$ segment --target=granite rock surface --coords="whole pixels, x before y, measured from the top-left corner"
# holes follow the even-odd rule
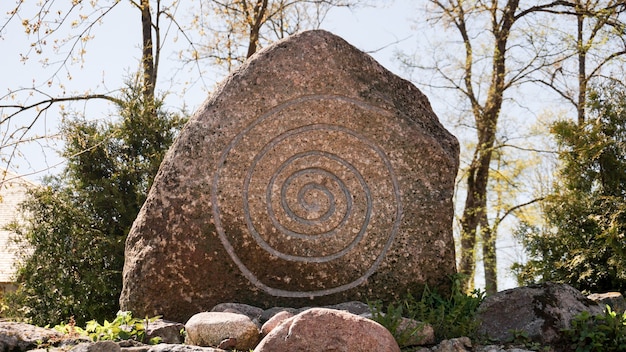
[[[142,316],[161,315],[168,320],[185,321],[192,315],[224,302],[239,302],[265,308],[280,305],[294,307],[324,305],[353,300],[394,300],[409,291],[418,292],[426,285],[445,293],[449,275],[456,271],[452,233],[453,191],[458,165],[459,142],[440,124],[426,97],[414,85],[389,72],[369,56],[333,34],[323,31],[311,31],[292,36],[264,49],[235,71],[190,119],[162,163],[146,201],[132,227],[126,243],[121,308]]]

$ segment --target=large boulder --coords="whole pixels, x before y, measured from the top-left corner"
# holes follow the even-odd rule
[[[323,352],[328,351],[395,352],[400,352],[400,348],[389,331],[381,325],[371,320],[343,311],[324,308],[312,308],[284,321],[269,333],[253,351],[258,352],[291,351]]]
[[[325,305],[354,300],[392,300],[410,291],[418,294],[426,284],[445,293],[449,284],[448,276],[456,271],[452,233],[453,191],[458,165],[459,142],[440,124],[427,99],[413,84],[390,73],[370,57],[338,37],[324,31],[308,31],[283,40],[259,52],[233,73],[191,118],[164,159],[146,201],[128,235],[120,306],[139,315],[161,315],[168,320],[183,321],[222,302],[238,302],[266,308],[278,305],[296,307]]]
[[[571,322],[576,315],[584,311],[589,312],[594,315],[603,313],[603,307],[587,298],[574,288],[565,284],[545,283],[502,291],[486,298],[479,307],[477,313],[477,319],[480,324],[478,332],[493,340],[504,342],[513,340],[515,334],[522,333],[532,341],[550,345],[560,343],[564,337],[563,330],[571,328]]]

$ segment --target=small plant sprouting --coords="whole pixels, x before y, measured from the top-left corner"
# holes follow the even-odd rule
[[[571,328],[564,331],[571,344],[572,351],[581,352],[603,352],[626,351],[626,312],[619,314],[615,313],[607,304],[604,314],[596,315],[592,315],[588,312],[584,311],[574,317],[571,323]]]
[[[110,322],[106,320],[101,324],[94,320],[87,322],[84,329],[76,326],[72,317],[68,324],[59,324],[53,328],[62,333],[71,337],[86,336],[95,341],[109,340],[116,341],[133,339],[143,343],[153,344],[157,344],[162,340],[158,336],[146,341],[146,329],[148,324],[154,321],[160,317],[141,319],[133,318],[131,312],[125,311],[119,311],[114,320]]]
[[[552,351],[552,348],[550,346],[546,346],[537,341],[533,341],[530,337],[528,332],[524,330],[512,329],[514,330],[509,330],[512,336],[510,341],[507,341],[515,346],[520,345],[529,350],[534,351]]]

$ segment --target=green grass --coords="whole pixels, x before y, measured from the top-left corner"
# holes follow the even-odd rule
[[[390,304],[385,307],[379,302],[371,302],[370,307],[374,320],[387,328],[402,346],[408,336],[416,331],[398,331],[398,326],[402,317],[413,319],[430,325],[434,328],[436,343],[448,339],[465,336],[475,339],[478,325],[474,318],[477,309],[485,296],[483,292],[475,290],[469,294],[462,292],[458,276],[452,276],[452,292],[448,297],[426,287],[419,298],[409,294],[404,299]]]

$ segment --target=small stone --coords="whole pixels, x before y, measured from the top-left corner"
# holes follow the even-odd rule
[[[266,309],[261,316],[260,321],[263,324],[268,321],[275,315],[283,311],[286,311],[294,315],[295,315],[302,312],[294,308],[282,307],[271,307],[273,308]]]
[[[253,306],[245,304],[237,303],[222,303],[215,306],[211,309],[211,312],[227,312],[243,314],[247,316],[254,321],[259,321],[260,318],[264,311],[263,309]]]
[[[145,344],[138,346],[129,347],[125,347],[120,344],[121,350],[121,352],[147,352],[150,350],[151,346],[152,345],[145,345]]]
[[[266,336],[267,335],[275,328],[283,322],[288,319],[294,316],[294,314],[288,311],[281,311],[273,316],[266,322],[262,325],[261,332],[262,336]]]
[[[145,346],[145,344],[139,341],[133,339],[129,339],[127,340],[123,340],[115,342],[122,348],[126,348],[139,347]]]
[[[484,346],[477,346],[476,348],[476,352],[505,352],[508,350],[505,350],[503,346],[497,345],[486,345]],[[515,352],[520,352],[518,351],[517,351]]]
[[[209,347],[192,346],[188,345],[172,344],[159,344],[151,347],[147,352],[226,352],[225,350]]]
[[[286,320],[268,334],[253,351],[257,352],[294,351],[321,352],[332,351],[388,352],[399,352],[400,348],[389,331],[379,324],[371,320],[343,311],[321,308],[313,308]]]
[[[146,336],[147,340],[157,337],[161,338],[161,343],[172,344],[177,344],[182,343],[184,339],[181,334],[181,330],[183,330],[185,326],[181,323],[159,319],[152,322],[146,323]]]
[[[259,331],[257,326],[247,315],[222,312],[205,312],[193,315],[185,325],[186,333],[187,333],[185,343],[193,345],[206,347],[217,346],[223,341],[231,338],[236,339],[236,344],[234,347],[239,350],[246,350],[254,348],[259,340]]]
[[[229,349],[234,349],[237,345],[237,339],[235,338],[229,338],[220,342],[217,348],[228,350]]]
[[[448,340],[443,340],[437,347],[433,349],[433,352],[466,352],[471,351],[472,344],[470,339],[466,337],[459,337],[461,338],[456,338]]]
[[[370,308],[366,303],[358,301],[351,301],[349,302],[340,303],[338,304],[329,306],[325,306],[325,308],[332,309],[341,310],[349,312],[356,315],[361,315],[370,312]]]
[[[472,351],[477,352],[535,352],[535,350],[531,350],[513,347],[504,348],[506,347],[502,346],[496,345],[487,345],[485,346],[477,346],[475,350]],[[551,349],[547,351],[554,351]]]
[[[121,352],[120,346],[116,343],[112,341],[99,341],[94,343],[82,343],[76,346],[69,351],[71,352]]]
[[[612,310],[618,314],[622,314],[626,309],[626,301],[621,293],[617,292],[609,292],[605,293],[598,293],[592,294],[586,297],[604,306],[608,305]]]
[[[435,336],[433,327],[431,325],[411,319],[403,317],[400,322],[396,330],[396,333],[403,337],[400,347],[423,345],[430,345],[435,343]]]

